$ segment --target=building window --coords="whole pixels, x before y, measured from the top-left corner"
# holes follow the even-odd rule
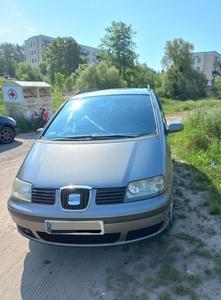
[[[32,63],[34,63],[34,59],[32,59]]]
[[[193,65],[195,62],[195,58],[193,58]]]
[[[200,72],[200,67],[197,67],[196,70],[198,72]]]
[[[37,62],[37,59],[35,57],[35,62]]]
[[[32,44],[31,42],[31,46],[32,48]]]
[[[90,62],[90,58],[87,58],[87,62],[89,63]]]
[[[36,54],[36,50],[34,50],[34,54]]]
[[[201,63],[201,58],[199,57],[198,56],[197,63]]]
[[[87,55],[90,55],[90,51],[87,51]]]
[[[33,42],[33,46],[35,46],[35,42]]]
[[[31,51],[31,55],[33,55],[33,51]]]

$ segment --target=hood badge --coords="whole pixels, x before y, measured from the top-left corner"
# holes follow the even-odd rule
[[[81,201],[81,195],[79,194],[69,194],[68,199],[68,205],[80,205]]]

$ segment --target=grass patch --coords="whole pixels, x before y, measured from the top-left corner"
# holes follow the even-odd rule
[[[221,256],[219,255],[218,255],[215,260],[215,268],[214,269],[216,273],[219,277],[220,282],[221,280]]]
[[[169,253],[175,253],[182,252],[183,251],[183,247],[178,244],[174,244],[173,246],[168,249]]]
[[[160,300],[173,300],[173,299],[169,293],[168,292],[164,292],[160,294],[159,299]]]
[[[202,280],[200,276],[196,275],[192,276],[187,276],[186,281],[187,279],[187,281],[190,285],[190,286],[195,288],[195,287],[199,286],[200,283],[201,285]]]
[[[166,284],[168,281],[179,282],[181,281],[181,278],[180,271],[174,267],[170,264],[167,263],[163,265],[162,264],[158,273],[157,284],[155,281],[155,284],[160,285]]]
[[[184,131],[172,135],[170,141],[173,156],[186,162],[185,167],[189,168],[191,172],[191,177],[189,174],[185,177],[191,179],[189,184],[185,186],[190,189],[195,193],[198,193],[202,191],[206,191],[210,194],[204,204],[205,205],[209,206],[211,216],[212,215],[221,215],[221,149],[221,101],[217,101],[213,100],[210,104],[206,103],[201,107],[196,107],[184,121]],[[180,191],[176,191],[176,196],[181,196]],[[183,173],[181,185],[185,176],[183,171]],[[177,172],[181,172],[180,169],[180,165]]]
[[[196,237],[192,235],[187,234],[184,232],[179,232],[181,233],[177,233],[176,236],[175,234],[176,238],[183,240],[187,242],[191,242],[189,243],[194,244],[198,246],[205,246],[205,244],[201,239]]]
[[[213,259],[214,257],[212,253],[210,253],[212,252],[207,250],[200,248],[202,247],[197,247],[192,253],[192,254],[197,255],[206,259]]]
[[[179,285],[175,286],[174,290],[175,294],[181,296],[190,295],[193,300],[197,300],[199,298],[196,295],[190,288],[183,285]]]

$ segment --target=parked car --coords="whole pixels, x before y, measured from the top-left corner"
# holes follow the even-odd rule
[[[18,132],[18,127],[17,123],[13,118],[1,115],[0,116],[0,143],[3,144],[7,144],[11,143],[14,139]]]
[[[140,240],[153,236],[172,227],[173,217],[173,201],[172,197],[173,177],[173,166],[168,138],[171,133],[183,130],[182,123],[167,124],[160,101],[156,94],[149,89],[112,89],[78,94],[65,102],[43,129],[24,161],[14,181],[10,197],[8,201],[8,210],[20,233],[29,239],[49,244],[68,246],[101,246],[122,244]]]

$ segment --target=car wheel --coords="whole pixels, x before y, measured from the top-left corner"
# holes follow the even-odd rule
[[[14,129],[10,129],[12,128],[6,126],[6,127],[1,128],[0,133],[0,143],[7,144],[11,143],[14,139],[15,138],[15,134],[13,130]]]
[[[166,232],[168,232],[172,229],[173,225],[173,203],[172,201],[169,213],[169,221],[165,229]]]

